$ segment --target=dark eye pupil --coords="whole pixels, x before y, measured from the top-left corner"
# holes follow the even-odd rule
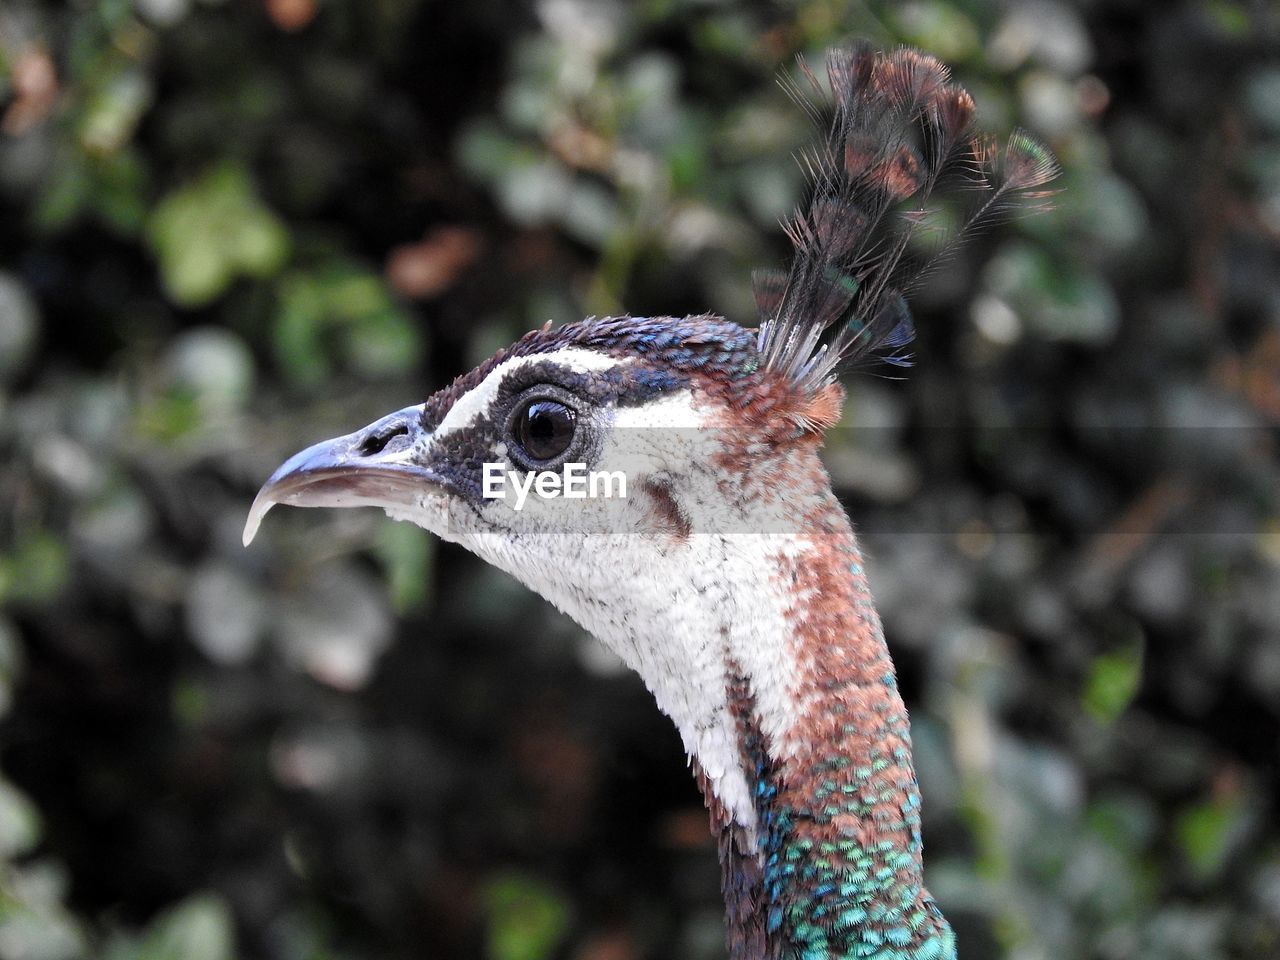
[[[549,460],[558,456],[568,449],[573,439],[575,427],[575,412],[568,407],[553,400],[535,400],[531,401],[516,421],[515,430],[516,438],[528,456],[535,460]]]

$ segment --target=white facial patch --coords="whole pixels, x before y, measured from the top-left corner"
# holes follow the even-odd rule
[[[680,388],[642,404],[614,408],[610,425],[594,465],[597,469],[624,473],[632,490],[638,490],[645,479],[671,473],[687,473],[691,464],[708,462],[720,448],[721,438],[717,430],[708,428],[708,411],[697,407],[689,390]]]
[[[619,429],[676,430],[697,429],[707,427],[708,413],[695,405],[692,393],[686,389],[677,389],[661,395],[650,401],[634,406],[617,408],[614,417],[614,426]]]
[[[626,362],[596,352],[578,348],[567,348],[553,352],[514,357],[498,365],[475,387],[459,398],[448,412],[434,432],[434,438],[440,438],[470,426],[490,409],[505,378],[515,370],[531,364],[549,362],[565,367],[576,373],[594,372],[616,367]]]
[[[461,544],[544,596],[617,654],[642,678],[661,710],[677,725],[686,752],[698,761],[717,799],[754,842],[759,830],[751,786],[744,765],[730,690],[740,679],[731,669],[748,676],[757,719],[769,739],[783,739],[797,718],[791,689],[798,669],[789,644],[790,627],[785,616],[792,600],[763,572],[775,565],[778,553],[796,549],[792,538],[780,535],[693,535],[673,550],[652,534],[539,534],[514,538],[504,533],[481,533],[460,537]]]

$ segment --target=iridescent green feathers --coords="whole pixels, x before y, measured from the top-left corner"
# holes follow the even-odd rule
[[[764,364],[785,373],[799,388],[812,393],[836,379],[841,369],[874,360],[900,365],[911,362],[904,349],[915,336],[904,294],[922,277],[951,243],[985,221],[1019,205],[1041,203],[1049,193],[1044,187],[1059,173],[1055,159],[1046,148],[1025,132],[1015,132],[1002,152],[992,138],[972,133],[974,102],[966,90],[950,81],[948,69],[938,59],[909,48],[883,53],[863,41],[831,52],[827,59],[827,89],[802,61],[799,67],[815,95],[830,104],[825,138],[800,158],[811,179],[810,202],[784,225],[795,251],[789,271],[756,271],[752,284],[761,320],[757,344]],[[972,189],[978,196],[948,238],[923,258],[908,250],[912,235],[929,227],[937,208],[930,205],[936,186],[949,182]],[[820,124],[825,110],[800,85],[785,81],[789,94]]]

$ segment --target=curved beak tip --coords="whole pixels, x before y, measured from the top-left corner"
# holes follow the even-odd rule
[[[243,546],[248,547],[252,543],[260,527],[263,518],[276,502],[260,493],[255,497],[248,514],[242,536]]]

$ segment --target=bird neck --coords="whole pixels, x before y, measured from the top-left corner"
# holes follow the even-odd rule
[[[670,514],[689,517],[686,529],[657,535],[545,533],[512,547],[501,537],[470,537],[466,545],[489,562],[513,574],[577,620],[638,673],[681,733],[719,838],[731,960],[954,960],[954,936],[922,885],[919,794],[912,763],[908,721],[852,530],[819,459],[816,439],[794,441],[766,461],[746,442],[754,433],[745,428],[724,432],[723,453],[708,459],[705,473],[665,488]],[[656,504],[636,497],[638,524]]]
[[[701,769],[697,772],[719,837],[731,959],[872,957],[882,960],[954,960],[954,935],[923,885],[919,792],[913,766],[908,719],[853,533],[842,508],[829,489],[812,500],[803,551],[782,558],[773,580],[786,586],[785,634],[769,644],[790,669],[749,671],[729,662],[729,706],[735,720],[741,761],[753,798],[756,821],[754,832],[731,820]],[[761,704],[791,703],[786,724],[771,722]]]

